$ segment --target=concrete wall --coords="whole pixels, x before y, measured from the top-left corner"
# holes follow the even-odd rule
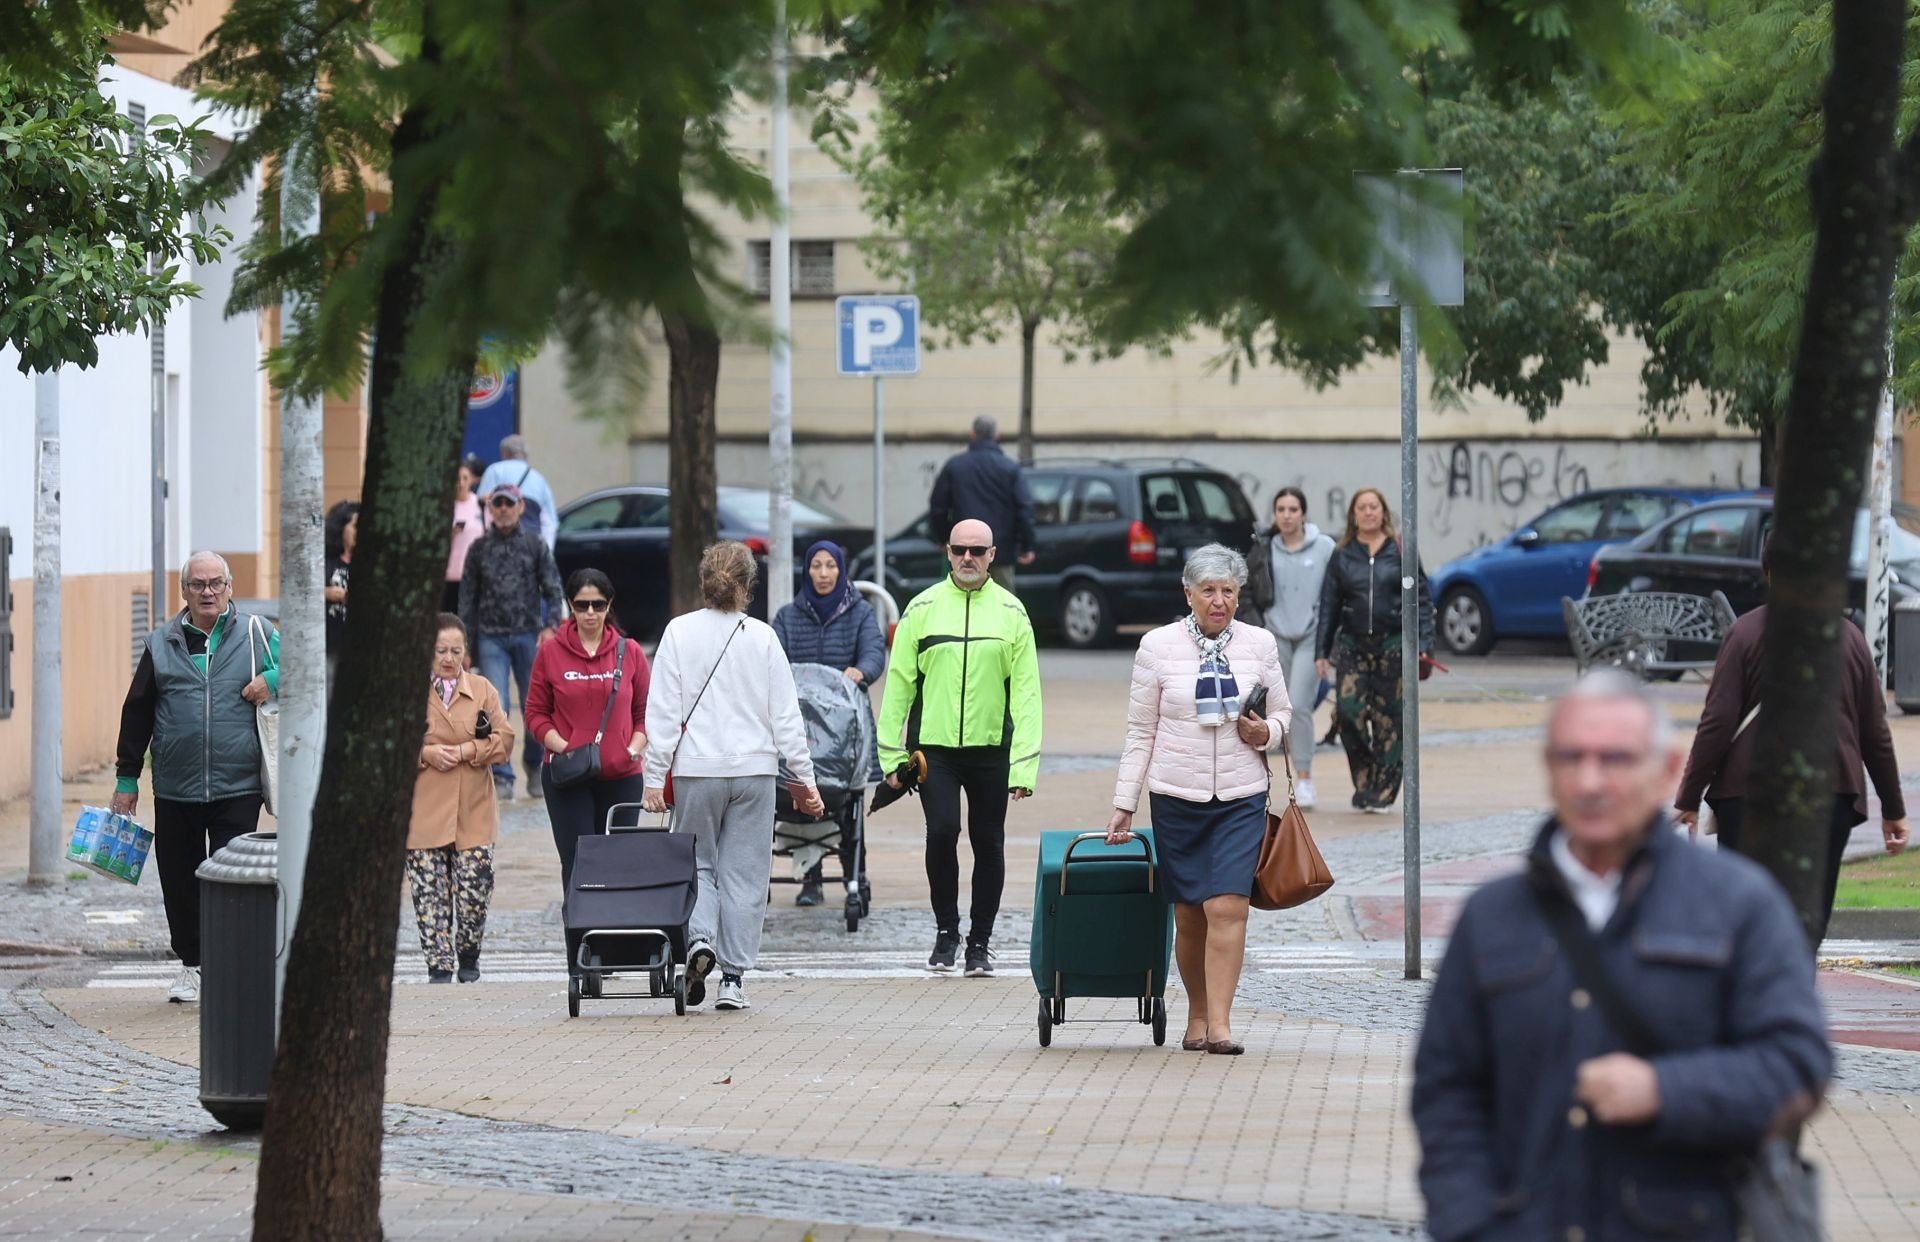
[[[1552,504],[1590,488],[1631,484],[1691,484],[1743,488],[1754,486],[1758,464],[1758,445],[1750,440],[1442,440],[1422,443],[1420,454],[1420,545],[1422,560],[1431,568],[1481,544],[1502,538]],[[1039,453],[1042,464],[1051,456],[1186,457],[1235,476],[1259,514],[1281,485],[1297,485],[1309,494],[1309,518],[1338,532],[1350,491],[1365,484],[1382,487],[1397,510],[1400,493],[1399,444],[1367,441],[1130,440],[1070,444]],[[800,443],[795,448],[795,494],[858,522],[872,521],[872,445],[841,441]],[[897,531],[921,514],[935,473],[957,444],[918,440],[890,448],[887,465],[888,530]],[[717,447],[720,482],[749,485],[768,476],[765,442],[729,439]],[[633,480],[660,484],[666,480],[667,446],[654,442],[633,447]]]

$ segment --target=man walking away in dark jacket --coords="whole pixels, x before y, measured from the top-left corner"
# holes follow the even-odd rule
[[[1015,564],[1030,565],[1036,558],[1032,499],[1021,465],[998,448],[996,420],[982,415],[972,422],[972,437],[966,451],[949,459],[938,473],[929,496],[930,529],[945,533],[967,519],[983,522],[994,532],[1010,532],[1011,556],[992,567],[992,577],[1003,589],[1013,590]]]
[[[1439,971],[1415,1057],[1412,1111],[1423,1151],[1419,1178],[1436,1242],[1677,1237],[1733,1242],[1741,1229],[1732,1191],[1740,1162],[1813,1112],[1833,1068],[1806,940],[1783,893],[1766,873],[1747,859],[1693,847],[1660,812],[1683,762],[1665,715],[1635,679],[1615,669],[1583,677],[1550,716],[1546,757],[1555,812],[1539,833],[1525,872],[1489,883],[1466,903]]]
[[[507,703],[509,672],[517,681],[523,711],[537,647],[552,637],[559,619],[568,615],[555,560],[540,534],[521,521],[525,509],[517,486],[501,483],[486,497],[492,525],[469,547],[460,587],[460,614],[476,644],[480,672],[499,692],[503,706]],[[529,798],[539,798],[543,746],[532,730],[524,730],[523,757]],[[501,801],[512,801],[514,780],[510,756],[494,768],[496,794]]]
[[[256,708],[278,692],[278,629],[239,611],[232,604],[232,575],[225,559],[213,552],[195,552],[179,572],[185,608],[148,636],[122,709],[112,810],[131,817],[137,813],[140,775],[149,752],[152,760],[154,850],[172,946],[183,965],[167,997],[170,1002],[190,1003],[198,1000],[201,958],[198,864],[241,834],[257,830],[263,800]]]

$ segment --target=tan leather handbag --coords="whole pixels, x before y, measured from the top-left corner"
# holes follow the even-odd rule
[[[1292,908],[1318,897],[1333,887],[1334,879],[1312,837],[1303,814],[1296,801],[1290,757],[1284,747],[1280,752],[1286,765],[1288,801],[1284,811],[1277,815],[1271,810],[1271,791],[1265,833],[1259,853],[1250,898],[1253,909],[1270,910]]]

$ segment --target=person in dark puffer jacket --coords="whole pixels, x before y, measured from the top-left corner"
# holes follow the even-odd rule
[[[849,680],[864,688],[875,684],[885,672],[886,648],[875,613],[846,575],[846,552],[832,541],[818,540],[808,547],[803,563],[807,566],[808,587],[776,614],[772,626],[791,664],[814,663],[842,669]],[[796,904],[810,906],[821,902],[821,866],[817,863],[807,872]],[[841,811],[842,866],[848,866],[852,802]],[[882,777],[876,751],[867,758],[868,777],[876,784]]]

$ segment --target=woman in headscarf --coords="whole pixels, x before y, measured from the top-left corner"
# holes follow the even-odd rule
[[[886,653],[876,614],[847,577],[845,550],[830,540],[817,540],[806,549],[807,586],[776,614],[772,626],[791,664],[813,663],[841,669],[847,678],[862,688],[872,685],[884,674]],[[820,861],[816,861],[806,872],[796,903],[803,906],[819,905],[822,899]],[[842,866],[851,837],[852,802],[841,811]],[[866,758],[869,780],[875,784],[882,778],[876,752]]]

